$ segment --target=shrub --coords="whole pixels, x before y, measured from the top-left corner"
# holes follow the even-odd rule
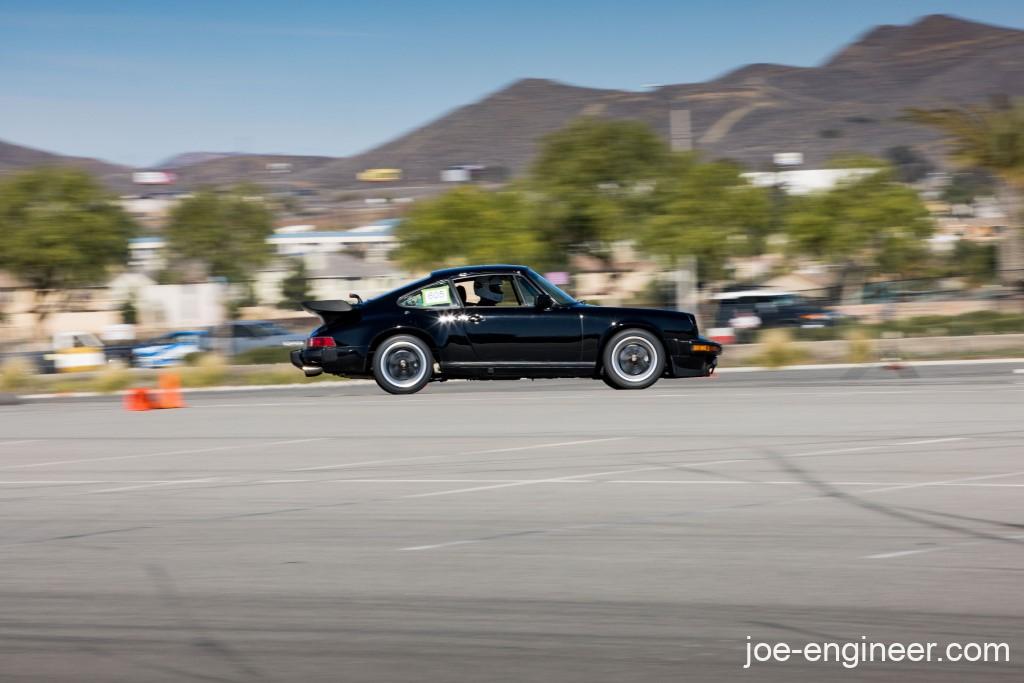
[[[34,369],[32,364],[27,359],[15,357],[5,360],[0,368],[0,390],[13,391],[26,388],[31,383],[34,373]]]
[[[218,354],[208,353],[202,355],[194,366],[182,368],[181,377],[183,386],[196,387],[216,386],[224,383],[228,373],[228,367],[224,358]]]
[[[239,365],[253,365],[283,363],[288,363],[290,349],[286,347],[278,346],[272,347],[263,347],[250,349],[240,353],[232,357],[232,363]]]
[[[106,393],[119,391],[128,387],[133,382],[133,375],[122,362],[112,361],[99,371],[93,379],[92,385],[95,391]]]
[[[186,366],[196,366],[200,362],[202,358],[209,354],[207,353],[209,352],[197,351],[185,355],[182,360]]]
[[[874,342],[870,335],[865,330],[859,329],[850,329],[845,337],[847,344],[847,361],[853,363],[862,363],[869,362],[877,358]]]
[[[798,363],[807,358],[807,351],[796,345],[793,340],[793,336],[785,329],[768,329],[761,333],[758,339],[763,348],[756,359],[757,363],[766,367],[778,368]]]

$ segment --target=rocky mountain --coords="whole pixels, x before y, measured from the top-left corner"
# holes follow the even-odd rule
[[[706,83],[669,85],[645,92],[588,89],[541,79],[523,79],[473,104],[461,107],[422,127],[363,154],[334,161],[303,175],[310,182],[327,185],[350,184],[358,169],[374,167],[402,167],[407,182],[436,182],[438,171],[451,163],[478,163],[503,166],[516,173],[526,168],[535,151],[537,140],[577,116],[589,115],[642,120],[668,138],[670,109],[690,110],[695,147],[712,158],[733,158],[755,168],[767,166],[774,152],[803,152],[808,164],[819,164],[836,155],[853,152],[879,155],[892,146],[910,145],[933,157],[941,156],[936,133],[901,120],[907,107],[934,107],[979,102],[996,95],[1024,95],[1024,31],[991,26],[944,15],[932,15],[906,26],[880,26],[870,31],[816,68],[769,64],[750,64]]]
[[[221,185],[248,182],[264,184],[293,184],[293,177],[314,171],[337,159],[332,157],[289,155],[238,154],[209,159],[173,169],[178,178],[177,185],[184,188],[191,188],[204,185]]]
[[[875,27],[816,68],[761,63],[744,66],[705,83],[669,85],[642,92],[585,88],[536,78],[520,80],[474,103],[462,106],[419,128],[364,153],[344,158],[272,155],[190,153],[174,160],[180,187],[246,181],[326,188],[359,187],[355,174],[366,168],[402,168],[402,185],[436,183],[441,169],[454,164],[484,164],[522,173],[536,153],[538,139],[582,115],[641,120],[667,138],[671,109],[689,110],[695,147],[709,158],[733,158],[753,168],[767,168],[774,152],[802,152],[810,167],[837,155],[851,153],[882,154],[893,146],[908,146],[938,161],[942,150],[937,133],[902,120],[907,108],[947,106],[981,102],[994,96],[1024,96],[1024,31],[992,26],[944,15],[932,15],[908,25]],[[74,159],[0,143],[0,171],[43,163],[70,163],[87,167],[110,182],[126,177],[127,169],[94,160]]]
[[[10,173],[42,166],[70,166],[83,169],[95,175],[114,189],[121,190],[130,186],[130,168],[90,158],[66,156],[14,144],[0,140],[0,176]]]

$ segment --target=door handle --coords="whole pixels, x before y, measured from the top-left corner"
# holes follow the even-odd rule
[[[473,313],[475,314],[470,314],[466,316],[466,321],[473,323],[478,323],[484,320],[483,316]]]

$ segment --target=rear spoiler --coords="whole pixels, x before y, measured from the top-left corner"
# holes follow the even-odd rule
[[[327,324],[347,313],[351,312],[355,309],[350,302],[343,300],[315,300],[301,302],[301,307],[308,312],[318,316],[326,324]]]

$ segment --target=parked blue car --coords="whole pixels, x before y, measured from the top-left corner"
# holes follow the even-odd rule
[[[132,365],[144,368],[158,368],[181,364],[188,354],[210,350],[210,340],[208,332],[200,330],[176,331],[142,343],[132,348]]]

